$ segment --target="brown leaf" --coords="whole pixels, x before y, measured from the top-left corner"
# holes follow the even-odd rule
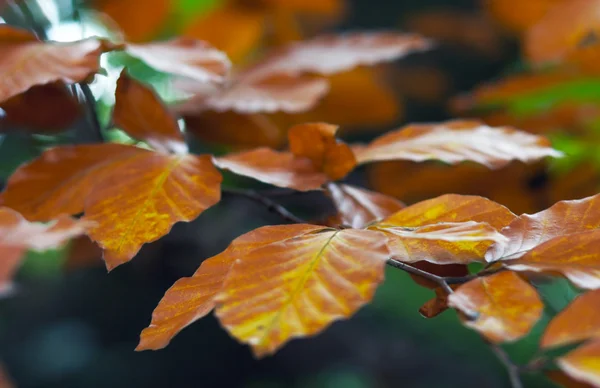
[[[346,176],[356,165],[356,160],[352,151],[348,145],[339,141],[335,138],[335,134],[338,130],[338,126],[322,123],[309,123],[305,124],[300,124],[290,128],[288,134],[290,150],[293,154],[299,157],[306,157],[310,159],[316,168],[322,171],[333,180],[338,180]]]
[[[560,273],[573,282],[576,286],[587,289],[593,289],[600,288],[600,230],[596,230],[556,237],[532,249],[518,259],[503,261],[504,266],[516,271],[526,271]]]
[[[63,215],[58,217],[52,223],[48,224],[32,223],[28,221],[19,213],[7,207],[0,207],[0,252],[2,255],[2,264],[0,267],[0,288],[5,286],[11,279],[18,266],[23,255],[28,249],[39,250],[46,250],[58,247],[71,238],[84,233],[92,225],[88,222],[82,222]]]
[[[465,320],[464,324],[478,331],[491,341],[497,343],[517,340],[526,335],[541,317],[543,310],[543,304],[535,288],[520,278],[515,272],[505,271],[490,276],[477,278],[463,285],[448,297],[448,304],[468,315],[477,314],[476,320]]]
[[[216,306],[215,297],[221,291],[224,282],[236,261],[258,248],[274,243],[285,243],[286,240],[296,238],[305,234],[322,229],[322,227],[297,224],[299,225],[290,225],[284,228],[277,226],[267,226],[254,230],[235,239],[225,251],[204,261],[192,277],[183,278],[177,281],[165,294],[153,313],[151,325],[142,331],[139,344],[136,350],[160,349],[168,345],[172,338],[184,328],[206,315]]]
[[[600,289],[594,291],[590,291],[578,296],[564,309],[556,315],[548,325],[540,342],[540,347],[547,348],[567,345],[593,338],[600,339],[600,311],[598,308],[600,301]]]
[[[487,9],[502,25],[511,30],[517,32],[523,32],[544,17],[548,10],[555,5],[566,1],[564,0],[530,0],[522,2],[516,2],[512,0],[488,0],[484,2]]]
[[[549,141],[545,138],[506,127],[494,128],[488,126],[479,121],[471,120],[455,120],[439,124],[420,124],[410,125],[399,130],[388,133],[376,139],[365,147],[359,147],[355,149],[357,160],[362,164],[375,161],[396,160],[403,160],[422,161],[436,159],[453,164],[465,161],[473,161],[484,165],[490,168],[501,168],[513,160],[519,160],[523,162],[532,162],[548,156],[559,157],[563,154],[551,148]]]
[[[600,386],[600,368],[598,367],[600,359],[600,340],[596,340],[585,344],[564,356],[559,358],[557,361],[558,366],[567,374],[576,380],[585,383],[590,384],[595,387]]]
[[[102,53],[110,50],[114,47],[102,40],[93,38],[68,43],[46,42],[38,42],[34,36],[22,30],[6,25],[0,25],[0,83],[0,103],[27,90],[34,86],[60,81],[67,83],[81,82],[99,70],[99,58]],[[47,65],[52,62],[52,66]]]
[[[450,264],[442,265],[436,264],[426,261],[422,261],[409,264],[414,267],[435,275],[442,277],[460,277],[467,276],[469,272],[467,265],[457,264]],[[418,284],[426,288],[434,290],[438,289],[439,287],[438,283],[416,275],[410,274],[411,278]]]
[[[95,5],[99,10],[107,15],[118,25],[125,35],[128,40],[135,42],[145,41],[158,34],[159,30],[165,23],[170,13],[171,5],[171,0],[95,0]]]
[[[116,101],[113,112],[113,123],[131,136],[140,140],[145,141],[156,150],[181,154],[187,153],[188,149],[176,120],[171,114],[160,98],[151,87],[146,86],[132,78],[123,70],[117,82],[115,97]]]
[[[327,191],[332,199],[343,224],[348,225],[354,228],[362,228],[372,222],[380,220],[400,210],[406,206],[395,198],[389,196],[350,185],[340,184],[328,184]]]
[[[45,152],[37,159],[19,168],[10,178],[3,194],[4,204],[18,210],[30,220],[49,220],[62,213],[71,214],[85,213],[85,218],[95,222],[96,226],[90,230],[89,236],[105,250],[104,257],[109,270],[135,257],[142,244],[156,240],[168,233],[175,222],[193,220],[202,212],[219,201],[221,176],[214,167],[209,156],[171,155],[154,152],[131,146],[115,144],[68,146],[56,147]]]
[[[548,209],[533,215],[524,214],[518,217],[501,231],[509,240],[508,244],[492,246],[486,254],[486,260],[490,262],[501,259],[506,260],[515,259],[520,257],[533,248],[555,237],[592,230],[600,227],[600,195],[584,198],[585,199],[558,202]]]
[[[576,380],[570,377],[570,376],[559,370],[552,370],[545,373],[546,377],[551,380],[556,384],[562,387],[567,388],[593,388],[593,386]]]
[[[330,179],[325,173],[319,171],[308,158],[299,158],[290,152],[280,152],[267,148],[258,148],[253,150],[228,155],[214,159],[215,164],[220,168],[228,170],[236,174],[249,177],[273,185],[286,188],[291,188],[301,191],[317,190]]]
[[[352,315],[363,305],[371,300],[378,285],[383,280],[385,263],[389,255],[382,235],[376,232],[349,229],[341,231],[326,229],[319,232],[313,232],[279,243],[272,244],[252,251],[240,257],[224,284],[223,289],[217,297],[218,305],[216,314],[224,327],[237,339],[250,345],[257,357],[272,354],[290,339],[312,335],[320,332],[334,321]],[[283,230],[289,226],[280,226]]]
[[[180,37],[169,41],[142,44],[127,44],[124,49],[130,54],[142,60],[147,64],[157,70],[183,77],[187,80],[192,80],[201,83],[212,82],[221,83],[225,81],[229,74],[231,63],[226,54],[216,49],[206,42],[184,37]]]
[[[445,311],[449,308],[448,303],[448,294],[441,288],[437,287],[435,290],[436,296],[426,302],[420,307],[419,312],[423,317],[430,319],[435,317],[439,315]]]
[[[550,8],[541,20],[528,30],[525,37],[524,46],[525,56],[534,64],[541,64],[545,62],[560,60],[570,53],[576,51],[585,44],[585,40],[590,36],[600,34],[600,15],[597,11],[600,1],[596,0],[570,0],[561,2]]]

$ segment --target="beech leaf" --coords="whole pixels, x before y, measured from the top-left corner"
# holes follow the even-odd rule
[[[549,156],[560,157],[562,153],[551,148],[549,141],[545,138],[506,127],[493,128],[474,120],[455,120],[439,124],[416,124],[407,126],[399,130],[390,132],[376,139],[367,146],[356,147],[355,151],[358,162],[362,164],[375,161],[396,160],[409,160],[418,162],[437,159],[447,163],[453,164],[465,161],[471,161],[479,163],[491,168],[501,168],[513,160],[519,160],[523,162],[532,162]]]
[[[312,232],[281,243],[274,243],[242,255],[230,273],[221,292],[217,297],[218,305],[215,313],[223,326],[237,339],[250,345],[257,357],[272,354],[291,338],[313,335],[321,331],[335,320],[349,317],[363,305],[371,300],[378,285],[383,280],[385,263],[389,255],[385,243],[385,237],[379,233],[362,230],[336,230],[326,229],[319,232]],[[289,226],[280,226],[283,230]]]
[[[583,345],[556,360],[558,366],[567,374],[576,380],[590,384],[595,387],[600,386],[600,370],[599,366],[600,356],[600,339]]]
[[[256,229],[235,239],[225,251],[204,261],[192,277],[183,278],[179,280],[167,291],[154,311],[150,326],[142,331],[139,345],[136,350],[163,349],[179,331],[211,312],[215,305],[215,296],[221,291],[224,282],[236,261],[253,250],[274,243],[283,243],[287,240],[298,237],[310,232],[321,230],[319,226],[297,224],[282,228],[278,226],[267,226]]]
[[[465,325],[478,331],[491,341],[497,343],[517,340],[526,335],[542,316],[543,310],[543,304],[535,288],[520,278],[515,272],[505,271],[490,276],[477,278],[459,287],[455,292],[448,296],[448,305],[468,315],[477,314],[475,319],[463,321]]]
[[[126,262],[136,255],[142,244],[155,240],[167,234],[175,222],[193,220],[202,212],[219,201],[221,176],[212,164],[210,156],[178,155],[163,154],[131,146],[115,144],[102,144],[98,145],[60,146],[49,150],[33,161],[20,167],[10,178],[3,194],[4,204],[17,210],[30,220],[47,221],[62,213],[69,214],[85,213],[85,218],[95,222],[96,226],[90,229],[89,236],[105,250],[104,258],[109,269]]]

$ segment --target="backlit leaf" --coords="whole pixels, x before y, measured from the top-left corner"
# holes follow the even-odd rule
[[[34,86],[60,81],[68,83],[73,83],[82,81],[99,70],[99,59],[101,54],[114,48],[104,41],[94,38],[69,43],[47,42],[40,42],[33,36],[22,30],[6,25],[0,25],[0,78],[0,103],[25,91]],[[52,62],[52,66],[47,65]]]
[[[564,309],[556,315],[548,325],[540,343],[541,348],[546,348],[566,345],[586,340],[592,338],[600,338],[600,310],[597,308],[600,303],[600,289],[594,291],[590,291],[578,296]]]
[[[398,211],[405,207],[403,203],[394,198],[389,196],[350,185],[340,184],[328,184],[327,190],[336,207],[341,222],[346,225],[356,228],[362,228],[372,222],[380,220]]]
[[[165,294],[153,313],[152,321],[149,327],[143,330],[137,350],[159,349],[165,347],[177,333],[190,324],[208,314],[216,306],[215,297],[221,291],[224,282],[236,261],[253,250],[274,243],[285,243],[286,240],[291,239],[322,229],[322,227],[307,225],[290,225],[285,228],[277,226],[268,226],[257,229],[241,236],[233,241],[225,251],[204,261],[192,277],[183,278],[177,281]]]
[[[189,38],[181,37],[169,41],[144,44],[129,44],[124,48],[128,53],[142,60],[150,66],[160,71],[184,77],[201,83],[210,82],[223,83],[230,72],[231,64],[226,54],[214,48],[205,42]]]
[[[249,177],[267,183],[280,187],[291,188],[302,191],[316,190],[329,180],[328,176],[316,168],[310,159],[297,157],[289,152],[280,152],[267,148],[260,148],[252,150],[228,155],[221,157],[215,158],[215,164],[220,168],[231,171],[236,174]]]
[[[529,250],[555,237],[600,228],[600,195],[583,199],[559,202],[548,209],[533,215],[524,214],[518,217],[500,232],[509,238],[509,243],[491,247],[486,256],[486,261],[494,261],[500,259],[508,260],[521,257]]]
[[[567,374],[576,380],[590,384],[595,387],[600,386],[600,340],[597,340],[583,345],[557,360],[558,366]]]
[[[527,271],[561,273],[578,287],[589,289],[600,288],[600,229],[585,232],[556,237],[532,249],[520,258],[502,262],[505,266],[516,271]]]
[[[461,286],[452,294],[448,298],[448,304],[469,316],[476,314],[476,318],[472,320],[465,320],[463,324],[478,331],[491,341],[497,343],[501,342],[514,341],[526,335],[541,317],[543,312],[543,304],[535,288],[520,278],[515,272],[506,271],[489,276],[477,278]]]
[[[123,32],[128,40],[135,42],[146,41],[157,35],[169,16],[172,0],[95,0],[95,5],[97,9],[106,14],[115,22]]]
[[[600,14],[598,10],[600,0],[570,0],[561,2],[550,8],[541,20],[528,30],[525,38],[524,47],[526,57],[534,64],[559,60],[584,45],[587,37],[600,34]]]
[[[123,70],[117,82],[115,97],[116,101],[113,112],[113,123],[132,137],[145,141],[155,149],[167,152],[171,151],[182,154],[187,153],[187,146],[176,120],[170,113],[160,98],[150,87],[146,86],[132,78]]]
[[[85,212],[85,218],[95,222],[96,226],[90,230],[89,236],[105,250],[104,258],[109,269],[128,261],[136,254],[144,243],[153,241],[167,234],[175,222],[193,220],[203,211],[219,201],[221,176],[214,167],[209,156],[179,155],[168,155],[130,146],[115,144],[68,146],[54,148],[45,152],[37,159],[19,168],[10,178],[3,196],[4,204],[18,210],[28,219],[46,221],[61,213],[74,214]]]
[[[385,263],[388,255],[384,237],[379,233],[361,230],[345,230],[339,231],[326,229],[254,250],[240,257],[227,278],[223,290],[217,297],[218,305],[216,313],[221,323],[235,338],[251,346],[255,355],[259,357],[271,354],[292,338],[317,334],[335,320],[348,317],[356,312],[361,306],[370,301],[378,285],[383,279]]]
[[[453,164],[465,161],[473,161],[484,165],[490,168],[501,168],[513,160],[529,162],[541,159],[548,156],[559,157],[563,154],[551,148],[549,141],[545,138],[506,127],[492,128],[478,121],[456,120],[439,124],[414,124],[386,134],[376,139],[365,147],[358,147],[355,151],[359,163],[390,160],[403,160],[422,161],[436,159]]]

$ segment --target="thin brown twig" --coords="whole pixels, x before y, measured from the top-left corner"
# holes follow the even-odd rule
[[[412,266],[408,264],[404,263],[393,258],[389,258],[387,262],[388,265],[394,268],[400,269],[404,271],[412,274],[426,279],[436,283],[448,294],[452,294],[453,290],[447,282],[445,278],[428,272]]]
[[[258,203],[262,205],[272,212],[279,215],[282,219],[291,223],[300,223],[302,224],[307,222],[291,213],[291,212],[281,205],[255,191],[251,190],[242,190],[226,188],[223,188],[222,191],[225,194],[238,196],[249,199]]]
[[[498,345],[492,342],[486,341],[491,350],[492,350],[498,359],[505,367],[508,373],[512,388],[523,388],[523,384],[520,377],[521,368],[518,364],[514,363],[506,351]]]

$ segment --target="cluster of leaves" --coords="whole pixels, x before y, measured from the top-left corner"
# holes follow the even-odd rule
[[[332,199],[337,214],[324,222],[305,222],[281,208],[275,208],[290,224],[260,227],[235,239],[225,251],[204,261],[193,277],[180,279],[168,290],[153,313],[151,325],[142,332],[138,350],[164,348],[179,331],[214,310],[223,327],[237,340],[250,346],[257,357],[272,354],[291,339],[319,333],[336,320],[349,317],[372,299],[388,265],[406,271],[422,286],[432,289],[437,296],[422,307],[422,314],[432,317],[451,307],[460,312],[465,325],[476,330],[493,345],[522,339],[539,320],[544,306],[532,282],[539,274],[565,277],[585,292],[551,322],[540,345],[544,349],[587,342],[555,360],[563,372],[576,379],[600,386],[600,371],[592,364],[599,356],[600,315],[587,313],[599,303],[600,196],[562,202],[536,214],[518,216],[500,204],[479,196],[445,195],[407,206],[394,198],[340,182],[359,166],[390,161],[439,161],[450,165],[468,161],[496,170],[514,161],[529,163],[563,155],[542,136],[503,126],[492,127],[476,120],[455,120],[441,123],[408,125],[387,133],[366,144],[347,144],[335,137],[339,126],[316,121],[292,126],[287,133],[287,150],[259,147],[218,156],[191,154],[177,120],[181,118],[189,132],[210,113],[229,112],[241,115],[308,112],[329,90],[328,75],[395,59],[430,48],[432,43],[419,35],[394,33],[356,33],[324,36],[280,47],[234,74],[229,56],[206,42],[187,37],[152,43],[113,42],[96,37],[69,43],[41,41],[30,32],[0,24],[0,105],[6,114],[0,120],[16,120],[35,127],[31,114],[18,114],[36,109],[51,112],[43,103],[52,95],[56,111],[72,105],[72,88],[83,89],[100,70],[100,57],[107,52],[122,51],[173,77],[173,86],[189,97],[168,106],[152,88],[123,71],[118,80],[111,123],[140,143],[134,144],[106,143],[52,147],[13,173],[0,197],[0,247],[9,259],[2,267],[1,280],[7,281],[24,249],[53,247],[72,236],[84,233],[101,247],[108,270],[132,260],[143,245],[167,235],[175,223],[192,221],[221,200],[221,169],[285,189],[322,192]],[[516,382],[521,369],[509,363],[509,371]],[[218,133],[221,128],[202,125],[204,133]],[[480,263],[481,270],[470,272],[468,264]],[[242,5],[228,1],[225,10]],[[33,222],[56,221],[49,226]],[[265,1],[263,7],[281,2]],[[83,214],[79,221],[68,217]],[[49,126],[63,127],[64,121]]]

